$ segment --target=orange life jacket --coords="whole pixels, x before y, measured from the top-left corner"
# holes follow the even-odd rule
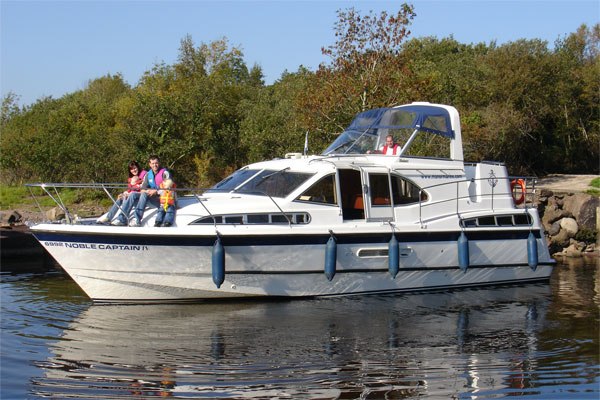
[[[162,183],[160,185],[161,189],[163,189],[162,193],[160,197],[160,203],[164,208],[165,212],[167,210],[168,206],[173,205],[174,205],[175,201],[175,191],[171,190],[164,189],[164,187]],[[177,186],[173,183],[171,188],[173,189]]]

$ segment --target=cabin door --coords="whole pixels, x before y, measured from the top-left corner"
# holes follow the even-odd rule
[[[390,221],[394,220],[394,209],[392,205],[391,185],[391,177],[389,171],[384,168],[371,168],[363,170],[363,180],[367,183],[365,193],[365,213],[367,221]]]

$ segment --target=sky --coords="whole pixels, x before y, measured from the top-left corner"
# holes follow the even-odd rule
[[[333,27],[337,19],[337,10],[352,7],[366,14],[369,10],[396,13],[404,1],[332,1],[324,0],[284,1],[227,0],[217,1],[162,1],[154,0],[115,1],[52,1],[0,0],[0,90],[3,100],[10,91],[19,97],[19,104],[28,105],[46,96],[59,98],[68,93],[84,89],[89,81],[102,76],[120,73],[130,85],[135,86],[145,71],[162,62],[170,65],[176,62],[181,41],[188,33],[197,46],[226,37],[231,44],[242,48],[245,62],[249,68],[256,64],[261,67],[267,84],[277,81],[285,71],[296,72],[301,65],[315,71],[319,64],[330,61],[320,50],[335,42]],[[430,36],[441,38],[452,36],[461,43],[504,43],[521,39],[541,39],[547,41],[551,49],[556,40],[576,31],[581,24],[592,26],[600,22],[600,0],[565,0],[443,1],[411,0],[417,15],[410,26],[411,38]]]

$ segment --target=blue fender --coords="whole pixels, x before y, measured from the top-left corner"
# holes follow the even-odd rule
[[[538,262],[537,241],[535,237],[531,231],[527,240],[527,250],[528,264],[534,272],[537,268]]]
[[[337,251],[337,243],[335,238],[332,233],[326,245],[325,258],[324,268],[324,272],[328,280],[331,281],[335,275],[336,271]]]
[[[212,250],[212,279],[218,289],[224,281],[225,277],[225,252],[224,248],[221,243],[220,237],[217,237]]]
[[[462,271],[466,273],[466,271],[469,266],[469,243],[464,231],[463,231],[459,237],[457,242],[458,250],[458,264]]]
[[[392,278],[395,278],[399,270],[399,244],[393,233],[391,239],[388,244],[388,268]]]

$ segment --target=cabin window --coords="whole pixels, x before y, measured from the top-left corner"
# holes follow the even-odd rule
[[[336,187],[335,180],[335,175],[331,174],[321,179],[300,195],[296,200],[299,201],[319,203],[326,204],[337,205]]]
[[[390,205],[389,185],[388,174],[369,174],[369,189],[371,201],[372,206]]]
[[[417,185],[410,181],[402,177],[396,175],[392,175],[392,185],[393,193],[394,205],[403,205],[417,203],[420,201],[426,201],[428,197],[427,193],[421,190]],[[421,196],[419,199],[419,194]]]
[[[419,202],[419,196],[420,188],[412,182],[397,175],[391,175],[394,205],[405,205]],[[389,184],[388,174],[369,174],[369,181],[371,202],[372,206],[390,206]],[[427,193],[421,192],[421,201],[427,201]]]
[[[310,223],[311,218],[309,214],[305,212],[297,212],[284,215],[280,213],[250,214],[223,215],[205,216],[194,221],[189,225],[218,224],[289,224],[290,222],[293,224],[306,224]]]
[[[408,180],[396,175],[391,175],[394,205],[405,205],[419,202],[419,196],[420,188],[416,185]],[[389,206],[390,204],[389,185],[388,174],[369,174],[369,181],[371,202],[372,206]],[[421,201],[427,201],[427,194],[423,191],[421,194]]]
[[[461,220],[462,226],[469,228],[498,226],[500,227],[505,226],[530,226],[532,222],[530,216],[527,214],[515,214],[513,215],[489,215],[470,218]]]
[[[308,173],[291,172],[285,169],[280,171],[272,170],[265,170],[254,176],[251,180],[244,184],[236,191],[239,192],[270,196],[275,197],[285,197],[315,174]]]

